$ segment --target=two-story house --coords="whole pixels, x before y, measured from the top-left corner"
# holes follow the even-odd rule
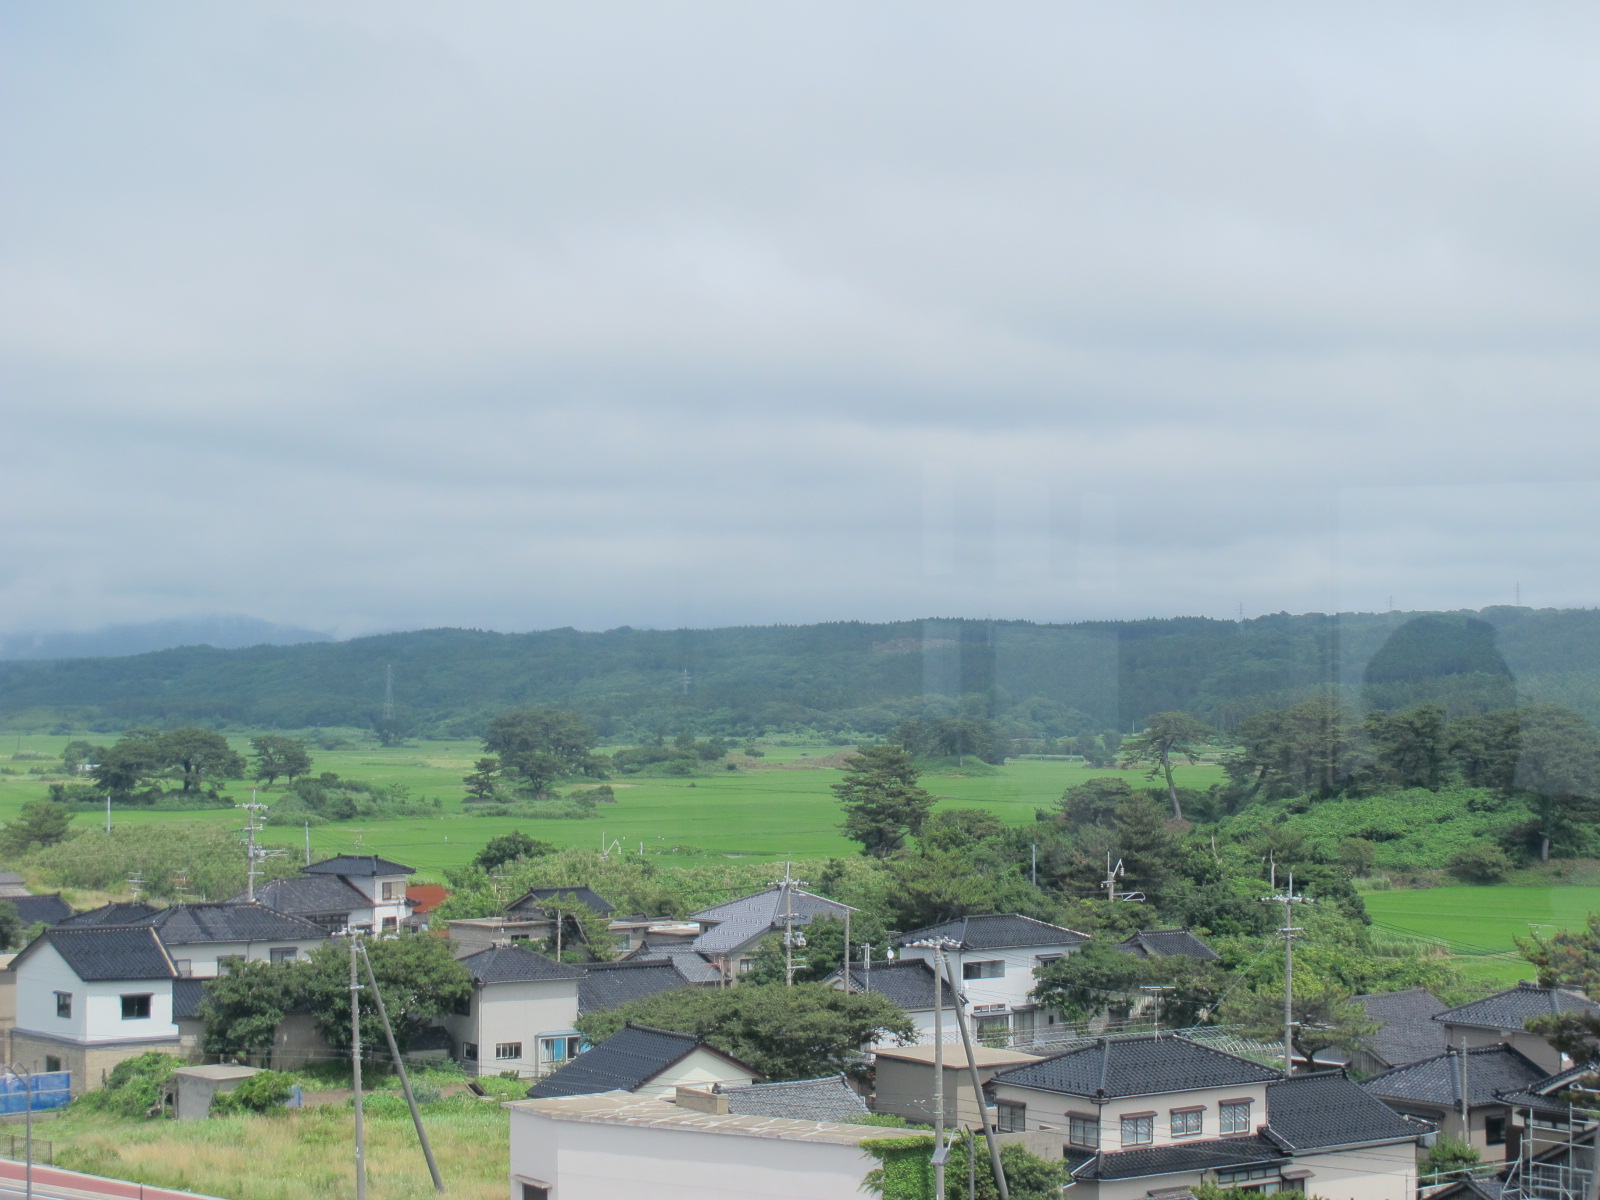
[[[300,875],[266,882],[255,888],[255,900],[277,911],[304,918],[332,932],[349,928],[377,934],[399,931],[409,918],[414,903],[407,897],[407,879],[416,869],[375,856],[341,855],[304,866]],[[232,902],[244,901],[245,895],[239,895]]]
[[[1496,1044],[1467,1049],[1456,1049],[1379,1073],[1361,1082],[1360,1086],[1401,1114],[1415,1116],[1438,1126],[1443,1133],[1472,1145],[1484,1162],[1517,1157],[1517,1147],[1510,1125],[1511,1104],[1501,1094],[1534,1088],[1548,1073],[1518,1051],[1506,1045]]]
[[[672,1097],[678,1088],[704,1089],[720,1084],[744,1087],[765,1078],[752,1068],[712,1046],[696,1035],[627,1023],[623,1029],[532,1086],[527,1094],[531,1098],[582,1095],[614,1091],[630,1092],[642,1096]]]
[[[1088,935],[1018,914],[993,914],[965,917],[906,933],[894,939],[903,960],[934,961],[934,949],[917,944],[940,939],[961,983],[962,998],[979,1034],[994,1033],[1025,1041],[1046,1032],[1055,1022],[1055,1014],[1041,1008],[1032,997],[1038,967],[1074,953],[1089,940]]]
[[[855,908],[791,885],[780,884],[768,889],[690,914],[690,920],[698,924],[700,931],[690,944],[693,950],[716,966],[726,981],[733,982],[752,966],[755,954],[762,941],[775,932],[789,931],[803,936],[803,928],[823,916],[846,920]]]
[[[205,903],[156,908],[137,904],[113,904],[69,918],[57,928],[102,928],[118,925],[151,927],[172,959],[180,977],[211,978],[221,974],[227,960],[286,962],[306,956],[327,938],[327,932],[311,922],[278,912],[259,903]]]
[[[124,1059],[152,1051],[181,1053],[180,1032],[173,1013],[173,985],[179,972],[153,928],[145,925],[49,929],[17,954],[7,969],[15,980],[17,1019],[10,1035],[10,1057],[35,1072],[70,1071],[73,1096],[100,1085],[113,1066]]]
[[[1546,988],[1524,981],[1515,987],[1469,1003],[1437,1013],[1432,1019],[1444,1027],[1446,1045],[1471,1048],[1501,1044],[1510,1046],[1550,1074],[1556,1074],[1574,1065],[1569,1058],[1553,1048],[1544,1038],[1527,1030],[1527,1022],[1542,1016],[1581,1013],[1600,1016],[1600,1006],[1580,993],[1556,988]]]
[[[575,1027],[583,968],[556,962],[521,945],[498,945],[471,954],[458,960],[472,978],[472,992],[458,1012],[439,1018],[439,1023],[451,1036],[458,1060],[471,1074],[494,1075],[510,1070],[529,1077],[540,1077],[576,1056],[583,1041]]]
[[[1284,1079],[1278,1071],[1171,1033],[1102,1039],[1040,1061],[997,1073],[987,1085],[1002,1130],[1058,1130],[1076,1184],[1086,1200],[1133,1200],[1210,1183],[1265,1193],[1302,1192],[1346,1200],[1395,1200],[1415,1193],[1417,1145],[1434,1128],[1395,1113],[1338,1071]]]
[[[959,1037],[954,1010],[958,999],[946,980],[935,980],[932,964],[919,958],[903,958],[865,966],[852,966],[849,977],[851,990],[860,993],[877,993],[891,1000],[904,1010],[916,1029],[914,1044],[931,1042],[933,1038],[935,1003],[942,1003],[941,1031],[947,1041]],[[845,976],[841,969],[833,972],[824,982],[843,989]]]

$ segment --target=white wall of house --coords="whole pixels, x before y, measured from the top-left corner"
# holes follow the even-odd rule
[[[1454,1049],[1463,1046],[1471,1048],[1504,1044],[1521,1053],[1550,1074],[1558,1074],[1574,1065],[1570,1058],[1556,1050],[1543,1038],[1523,1030],[1492,1030],[1452,1024],[1446,1024],[1447,1044]]]
[[[476,1061],[465,1064],[480,1074],[497,1074],[510,1069],[529,1077],[547,1073],[554,1065],[540,1047],[543,1038],[576,1036],[578,980],[570,979],[487,984],[473,991],[470,1014],[444,1016],[439,1022],[459,1044],[472,1043],[478,1047]],[[496,1047],[520,1045],[520,1053],[512,1057],[496,1058]]]
[[[1200,1089],[1163,1095],[1117,1098],[1099,1107],[1089,1100],[1020,1086],[1000,1080],[994,1085],[995,1102],[1026,1105],[1026,1128],[1033,1129],[1042,1124],[1058,1127],[1066,1141],[1071,1115],[1098,1117],[1100,1128],[1100,1150],[1112,1153],[1126,1148],[1122,1140],[1122,1117],[1153,1113],[1153,1141],[1143,1144],[1158,1146],[1221,1137],[1219,1106],[1222,1101],[1250,1100],[1249,1132],[1266,1123],[1266,1084],[1235,1085],[1214,1089]],[[1203,1108],[1199,1134],[1173,1137],[1171,1111],[1177,1109]]]
[[[51,944],[43,944],[29,955],[17,971],[17,1029],[89,1043],[148,1038],[177,1038],[179,1031],[172,1018],[171,980],[83,982]],[[121,1012],[123,995],[150,995],[150,1017],[124,1019]],[[70,1017],[57,1016],[57,992],[68,993],[72,996]]]
[[[878,1162],[855,1145],[736,1135],[697,1129],[663,1128],[553,1120],[514,1105],[510,1108],[510,1200],[521,1200],[523,1181],[551,1187],[551,1200],[615,1200],[619,1197],[648,1196],[652,1200],[746,1200],[756,1196],[782,1200],[834,1200],[861,1195],[862,1179]]]
[[[351,923],[379,932],[385,929],[396,929],[409,914],[410,908],[406,898],[407,875],[387,876],[344,876],[349,884],[373,901],[372,908],[354,910],[351,915]]]
[[[1044,946],[953,952],[947,956],[954,964],[954,972],[969,1014],[984,1015],[1010,1015],[1017,1007],[1031,1007],[1035,1002],[1029,997],[1037,982],[1034,971],[1044,961],[1068,956],[1079,948],[1074,946]],[[967,970],[979,963],[998,963],[999,975],[992,977],[968,977]],[[906,946],[900,952],[903,959],[919,959],[933,965],[933,950]]]
[[[219,963],[226,958],[242,958],[249,961],[270,961],[274,950],[295,950],[295,957],[304,958],[326,939],[320,937],[285,941],[204,943],[184,945],[167,945],[167,950],[180,972],[198,978],[212,978],[221,973]]]
[[[754,1074],[736,1067],[725,1059],[701,1047],[635,1091],[635,1095],[671,1097],[678,1086],[705,1088],[717,1082],[740,1086],[756,1082]]]

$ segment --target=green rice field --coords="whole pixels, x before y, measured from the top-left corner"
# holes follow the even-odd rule
[[[601,806],[599,817],[584,820],[469,816],[464,812],[462,779],[483,752],[476,741],[420,742],[390,749],[367,744],[325,751],[313,748],[314,770],[384,784],[404,783],[418,796],[442,799],[440,817],[334,823],[310,829],[314,853],[374,852],[417,867],[420,878],[439,878],[443,868],[464,863],[491,837],[516,828],[560,846],[619,844],[632,851],[665,852],[677,847],[722,854],[810,857],[855,853],[856,847],[838,832],[840,813],[828,785],[841,777],[838,769],[780,769],[778,764],[837,752],[838,746],[769,746],[762,767],[697,777],[624,777],[611,780],[618,802]],[[1099,774],[1119,775],[1137,786],[1145,783],[1142,772],[1090,770],[1072,762],[1022,760],[974,777],[926,776],[924,782],[941,800],[941,807],[982,807],[1013,826],[1032,822],[1036,808],[1054,806],[1067,786]],[[51,764],[12,755],[59,754],[69,739],[61,736],[8,735],[0,743],[0,766],[23,772]],[[45,796],[49,778],[26,774],[0,774],[0,820],[9,819],[24,802]],[[116,810],[114,821],[240,823],[241,814],[232,811],[148,812]],[[1218,766],[1181,766],[1175,773],[1181,785],[1205,788],[1223,778]],[[301,844],[300,829],[267,828],[264,841]],[[229,789],[236,801],[249,799],[250,785],[236,782]],[[241,753],[248,751],[248,734],[229,739]],[[87,812],[76,819],[81,824],[98,819]],[[260,798],[270,803],[276,792],[263,792]]]

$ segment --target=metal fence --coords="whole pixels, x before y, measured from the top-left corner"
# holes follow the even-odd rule
[[[25,1159],[27,1152],[27,1140],[25,1135],[0,1135],[0,1148],[9,1144],[9,1149],[1,1156],[19,1162]],[[35,1137],[32,1141],[32,1162],[53,1165],[53,1145],[51,1141]]]

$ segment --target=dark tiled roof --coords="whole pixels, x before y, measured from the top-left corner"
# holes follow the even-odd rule
[[[180,978],[173,981],[173,1020],[197,1019],[199,1015],[199,1006],[204,994],[203,990],[204,980],[188,978]]]
[[[645,948],[631,954],[626,961],[671,962],[689,983],[699,984],[720,982],[722,976],[720,971],[687,945],[669,946],[663,947]]]
[[[48,925],[56,925],[73,916],[73,910],[61,897],[59,893],[48,894],[10,897],[4,898],[14,906],[24,929],[41,922]]]
[[[932,966],[920,959],[902,959],[874,966],[870,971],[854,967],[851,972],[852,987],[859,992],[869,991],[883,995],[908,1011],[931,1010],[935,1003],[934,975]],[[953,1009],[956,1001],[947,981],[940,981],[946,1011]],[[954,1022],[953,1012],[950,1021]]]
[[[558,962],[517,945],[491,947],[466,956],[458,960],[479,985],[510,982],[522,982],[546,980],[579,980],[583,974],[582,969]]]
[[[320,916],[347,915],[355,910],[372,907],[373,901],[343,879],[336,876],[302,875],[268,881],[258,886],[255,891],[257,901],[277,911],[293,915]],[[243,900],[243,895],[232,898],[236,901]]]
[[[242,902],[175,905],[137,923],[150,925],[158,930],[164,944],[175,945],[248,941],[303,941],[328,937],[325,930],[309,922],[259,903]]]
[[[599,915],[610,916],[616,907],[587,885],[573,887],[553,887],[533,888],[507,906],[506,912],[518,912],[530,908],[539,909],[540,902],[557,899],[578,901]]]
[[[672,962],[629,960],[623,962],[587,964],[584,975],[579,984],[578,1012],[607,1011],[627,1002],[686,987],[689,983]]]
[[[329,859],[310,864],[302,868],[304,874],[327,874],[360,877],[372,877],[415,873],[415,869],[377,856],[340,855]]]
[[[582,1054],[529,1089],[529,1098],[593,1094],[612,1090],[634,1091],[705,1044],[694,1035],[629,1024],[610,1038]]]
[[[1381,1028],[1370,1038],[1369,1051],[1390,1066],[1399,1066],[1439,1054],[1446,1047],[1446,1030],[1432,1017],[1446,1010],[1444,1004],[1425,989],[1418,988],[1403,991],[1357,997],[1371,1019],[1381,1022]]]
[[[860,1096],[840,1074],[811,1080],[751,1084],[743,1087],[718,1085],[715,1090],[728,1097],[730,1114],[814,1121],[852,1122],[867,1114],[869,1110]]]
[[[792,889],[792,899],[785,899],[785,889],[778,885],[766,890],[693,913],[688,919],[704,923],[737,921],[771,928],[780,927],[787,921],[791,907],[794,925],[805,925],[819,916],[833,916],[842,919],[846,913],[856,911],[851,907],[797,887]]]
[[[73,928],[126,925],[139,923],[161,911],[153,906],[135,902],[131,903],[112,903],[74,915],[60,922],[62,927]]]
[[[1267,1085],[1267,1136],[1285,1149],[1300,1152],[1327,1147],[1397,1140],[1413,1140],[1432,1129],[1430,1125],[1405,1119],[1339,1071],[1293,1077]]]
[[[1462,1056],[1454,1051],[1388,1070],[1365,1080],[1359,1085],[1373,1096],[1390,1100],[1419,1102],[1448,1108],[1460,1105],[1462,1093]],[[1546,1078],[1546,1072],[1509,1046],[1496,1045],[1472,1049],[1467,1052],[1465,1065],[1467,1100],[1469,1106],[1497,1103],[1498,1092],[1524,1089]]]
[[[995,1074],[995,1081],[1082,1097],[1121,1097],[1267,1082],[1282,1077],[1278,1071],[1172,1034],[1155,1034],[1104,1039],[1059,1055]]]
[[[53,946],[79,977],[86,982],[99,981],[171,979],[177,976],[173,964],[161,945],[154,930],[146,926],[112,926],[100,928],[55,928],[47,931],[33,944],[47,943]]]
[[[1072,1173],[1076,1179],[1118,1180],[1186,1172],[1203,1171],[1287,1161],[1288,1155],[1263,1136],[1249,1136],[1213,1139],[1102,1153],[1091,1158]]]
[[[954,940],[963,950],[975,950],[1080,944],[1089,940],[1084,934],[1018,914],[993,914],[965,917],[899,935],[894,944],[903,946],[913,942],[938,938]]]
[[[1214,950],[1186,929],[1170,930],[1150,930],[1140,931],[1117,945],[1117,949],[1143,958],[1181,956],[1204,961],[1214,961],[1221,958]]]
[[[1438,1013],[1433,1019],[1445,1023],[1470,1025],[1494,1029],[1517,1030],[1525,1028],[1527,1021],[1537,1017],[1566,1012],[1586,1012],[1600,1015],[1600,1007],[1580,994],[1559,989],[1545,988],[1523,981],[1513,988],[1467,1004]]]
[[[1572,1084],[1600,1071],[1600,1061],[1579,1065],[1546,1077],[1523,1088],[1509,1089],[1500,1093],[1498,1098],[1508,1104],[1535,1108],[1544,1112],[1565,1113],[1569,1106],[1566,1100],[1556,1099]]]

